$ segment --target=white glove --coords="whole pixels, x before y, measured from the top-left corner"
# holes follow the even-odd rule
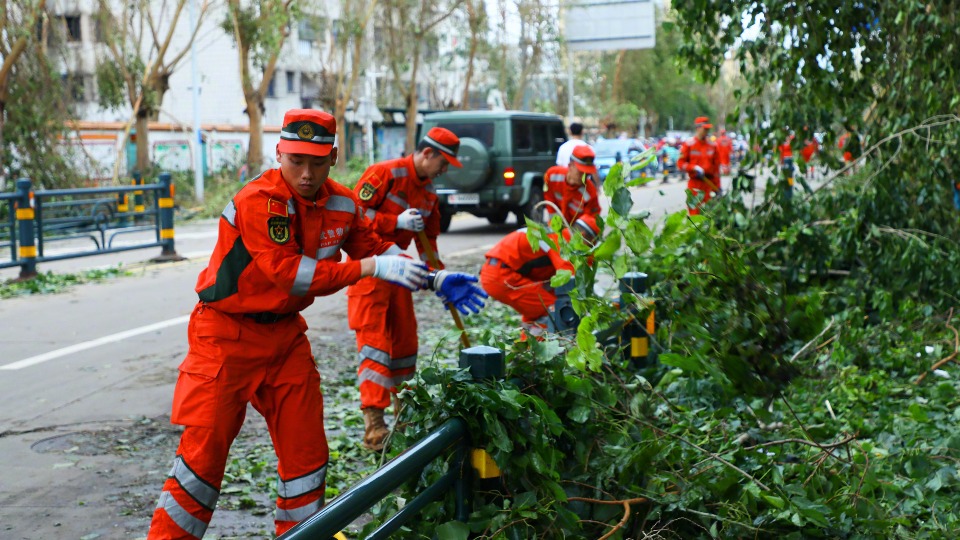
[[[375,266],[373,277],[387,281],[414,291],[424,288],[426,284],[428,272],[427,266],[423,263],[407,257],[396,255],[381,255],[374,256]]]
[[[695,166],[694,167],[694,172],[697,178],[700,179],[704,178],[705,174],[704,170],[701,166],[697,165]]]
[[[414,208],[406,210],[397,216],[397,228],[418,232],[424,230],[425,225],[423,218],[418,209]]]

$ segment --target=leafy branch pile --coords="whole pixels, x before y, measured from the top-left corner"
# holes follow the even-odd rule
[[[407,447],[452,414],[467,419],[475,446],[485,447],[503,471],[502,484],[481,486],[469,524],[453,522],[453,501],[433,504],[406,531],[406,537],[467,538],[469,534],[499,538],[780,537],[937,538],[960,526],[954,503],[960,492],[960,437],[953,429],[960,417],[960,377],[949,362],[958,349],[956,307],[960,261],[954,215],[940,193],[916,179],[880,190],[872,170],[835,180],[827,189],[785,201],[773,184],[763,203],[751,209],[738,195],[722,198],[702,217],[674,214],[655,232],[630,213],[632,202],[616,168],[603,186],[613,203],[596,248],[574,241],[559,246],[577,265],[575,305],[583,318],[575,338],[520,342],[501,319],[490,324],[479,340],[506,350],[509,382],[477,385],[466,373],[437,366],[424,369],[404,394],[407,428],[395,437],[395,450]],[[643,318],[654,297],[658,326],[654,340],[660,361],[638,371],[613,347],[598,345],[593,333],[623,320],[629,309],[593,292],[597,276],[619,277],[631,270],[647,271],[654,285],[648,297],[633,296],[633,311]],[[448,467],[438,462],[397,496],[408,500]],[[926,196],[928,212],[911,212],[902,202]],[[380,506],[381,518],[397,510],[393,498]],[[531,235],[540,240],[550,231],[534,227]]]

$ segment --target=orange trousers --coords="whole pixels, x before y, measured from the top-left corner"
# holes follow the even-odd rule
[[[348,322],[351,329],[355,331],[359,358],[358,378],[362,408],[386,409],[398,385],[414,377],[418,351],[417,325],[411,290],[371,277],[362,279],[356,284],[348,288]]]
[[[691,192],[695,201],[698,201],[695,206],[691,207],[688,204],[688,211],[689,215],[699,215],[704,204],[708,202],[712,197],[712,192],[705,182],[700,181],[688,180],[687,189]]]
[[[534,323],[548,314],[548,308],[555,303],[556,297],[551,291],[547,289],[544,282],[534,281],[519,274],[514,270],[497,265],[490,265],[489,260],[483,264],[480,274],[480,283],[483,289],[492,297],[516,310],[521,315],[523,323]]]
[[[225,314],[198,303],[191,317],[188,329],[189,350],[182,364],[174,393],[171,423],[185,425],[173,466],[164,484],[147,539],[175,539],[202,538],[211,519],[218,499],[230,447],[241,428],[249,402],[265,418],[278,458],[279,483],[275,524],[276,534],[280,535],[321,508],[324,503],[326,465],[329,453],[324,430],[320,377],[305,333],[306,323],[298,314],[270,324],[262,324],[241,316]]]

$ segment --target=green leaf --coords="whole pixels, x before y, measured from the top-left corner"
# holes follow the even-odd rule
[[[621,188],[616,191],[612,199],[611,208],[618,214],[622,216],[628,216],[633,204],[632,196],[630,192],[627,188]]]
[[[457,521],[449,521],[436,527],[436,533],[438,540],[467,540],[470,533],[470,529],[467,524]]]
[[[665,365],[682,369],[685,371],[693,373],[702,373],[704,370],[702,363],[693,358],[674,353],[661,353],[658,358],[660,362]]]
[[[621,234],[619,230],[614,230],[606,237],[601,245],[597,247],[593,254],[596,260],[608,260],[612,259],[619,249],[621,245]]]
[[[560,287],[568,283],[571,280],[573,273],[569,270],[562,269],[564,270],[558,270],[557,273],[552,276],[550,282],[550,286],[555,288]]]
[[[915,421],[920,422],[928,422],[929,418],[927,413],[925,409],[918,403],[914,402],[909,405],[908,410],[909,414]]]

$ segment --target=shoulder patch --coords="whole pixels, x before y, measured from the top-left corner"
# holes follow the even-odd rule
[[[267,212],[274,215],[281,216],[285,218],[289,216],[287,203],[279,201],[270,198],[268,201],[268,205]]]
[[[267,221],[268,235],[271,240],[278,244],[284,244],[288,242],[291,236],[290,232],[289,221],[288,217],[270,217]]]
[[[367,201],[371,200],[375,193],[377,188],[373,186],[370,182],[364,182],[361,187],[358,193],[358,198],[362,201]]]

